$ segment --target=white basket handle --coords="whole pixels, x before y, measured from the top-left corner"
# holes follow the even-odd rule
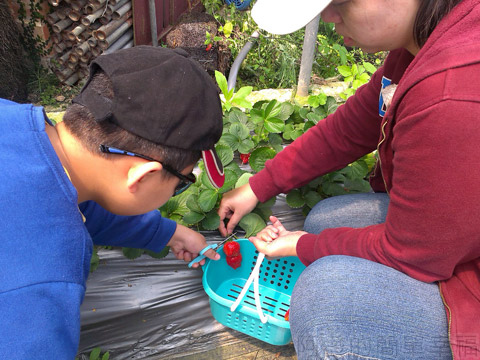
[[[255,266],[250,275],[242,290],[234,303],[230,306],[230,311],[234,312],[242,300],[251,285],[252,281],[254,281],[254,293],[257,312],[262,323],[266,323],[268,319],[262,312],[259,294],[259,270],[265,256],[263,253],[259,253]]]

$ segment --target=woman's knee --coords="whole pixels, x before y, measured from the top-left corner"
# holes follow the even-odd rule
[[[385,221],[389,200],[389,195],[382,193],[359,193],[361,194],[342,195],[325,199],[316,204],[307,216],[304,226],[304,230],[311,233],[319,233],[327,228],[344,227],[352,227],[357,228],[371,225],[381,223]]]

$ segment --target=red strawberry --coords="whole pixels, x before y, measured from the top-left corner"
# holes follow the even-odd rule
[[[205,49],[205,51],[210,51],[212,47],[212,44],[211,43],[207,45]]]
[[[236,256],[229,256],[226,258],[227,264],[233,268],[234,269],[236,269],[241,266],[242,259],[242,255],[240,254]]]
[[[232,256],[236,256],[240,254],[240,245],[235,241],[228,241],[224,246],[223,250],[226,256],[228,257]]]
[[[284,317],[286,321],[289,321],[289,315],[290,309],[288,309],[287,312],[286,312]]]
[[[250,156],[250,153],[246,154],[240,154],[240,158],[243,164],[247,164],[249,160]]]

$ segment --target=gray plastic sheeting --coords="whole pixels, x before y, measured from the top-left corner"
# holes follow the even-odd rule
[[[112,359],[171,359],[183,355],[206,351],[215,348],[220,344],[224,345],[248,338],[248,336],[223,326],[214,319],[210,312],[209,299],[202,287],[202,269],[188,269],[187,263],[177,260],[171,253],[165,259],[154,259],[146,255],[134,260],[129,260],[118,250],[100,250],[100,266],[88,277],[86,295],[81,308],[81,334],[79,351],[80,359],[87,358],[90,351],[96,347],[101,347],[102,351],[109,351]],[[304,218],[299,210],[294,210],[286,205],[284,195],[279,195],[272,213],[279,218],[288,230],[302,230]],[[222,241],[219,231],[202,232],[208,243]]]

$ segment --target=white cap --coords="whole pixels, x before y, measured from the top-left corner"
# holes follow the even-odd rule
[[[305,26],[325,9],[331,0],[257,0],[251,11],[251,15],[260,28],[274,34],[282,35],[291,33]]]

